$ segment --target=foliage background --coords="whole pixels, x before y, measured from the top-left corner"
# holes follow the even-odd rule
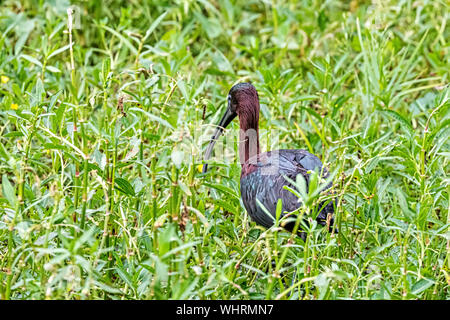
[[[449,299],[449,86],[448,1],[407,0],[397,1],[241,1],[223,0],[135,1],[1,0],[0,15],[0,174],[2,183],[0,198],[0,298],[5,299]],[[182,152],[176,147],[192,140],[195,130],[217,122],[230,87],[238,81],[253,81],[261,100],[261,128],[280,136],[278,148],[305,148],[318,155],[334,174],[334,188],[339,201],[335,220],[341,232],[334,236],[313,224],[305,243],[276,227],[266,231],[250,221],[239,199],[239,162],[218,163],[204,176],[197,169],[202,162],[200,149]],[[73,30],[69,33],[67,7],[75,5]],[[310,204],[319,198],[309,194]],[[229,131],[237,131],[236,121]]]

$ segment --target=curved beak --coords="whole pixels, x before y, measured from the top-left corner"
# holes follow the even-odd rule
[[[232,112],[230,107],[228,104],[228,106],[225,113],[222,117],[214,133],[206,150],[204,158],[205,161],[210,159],[212,151],[215,144],[215,143],[222,133],[223,131],[228,125],[237,115],[237,114]],[[206,173],[207,171],[208,164],[206,162],[203,166],[203,168],[202,173]]]

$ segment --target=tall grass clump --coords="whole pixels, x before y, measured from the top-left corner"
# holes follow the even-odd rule
[[[87,1],[2,0],[0,11],[0,299],[450,299],[449,121],[450,115],[448,2],[442,1],[252,1],[110,1],[106,3]],[[197,140],[217,119],[232,83],[250,80],[258,90],[261,102],[261,133],[266,149],[305,149],[318,155],[332,173],[332,193],[319,194],[323,181],[317,180],[306,193],[304,181],[296,180],[292,191],[304,201],[299,213],[313,222],[316,205],[333,195],[337,200],[335,223],[340,233],[330,233],[311,222],[305,242],[276,226],[266,231],[249,219],[239,198],[239,160],[217,162],[207,174],[201,174],[202,146]],[[237,122],[229,131],[238,131]]]

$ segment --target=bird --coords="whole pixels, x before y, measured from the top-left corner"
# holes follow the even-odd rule
[[[208,169],[208,162],[210,158],[215,144],[226,127],[238,116],[240,125],[239,142],[239,155],[241,164],[240,189],[242,201],[246,210],[253,221],[267,229],[274,225],[278,199],[282,199],[282,216],[300,208],[302,204],[298,196],[286,189],[285,186],[295,189],[291,181],[296,181],[297,175],[302,175],[308,188],[311,172],[315,170],[325,179],[330,175],[328,171],[317,156],[303,149],[283,149],[261,153],[259,139],[259,113],[260,109],[259,96],[255,87],[249,82],[235,84],[230,90],[227,99],[227,107],[205,151],[202,173],[206,173]],[[319,213],[316,219],[319,225],[327,225],[331,233],[334,222],[334,210],[336,206],[336,200],[328,200],[319,204]],[[280,225],[289,232],[296,232],[305,242],[306,234],[301,227],[296,226],[296,219],[286,219],[285,223]],[[325,190],[332,187],[331,182],[326,186]],[[304,218],[303,223],[310,225]],[[338,232],[337,227],[333,231]]]

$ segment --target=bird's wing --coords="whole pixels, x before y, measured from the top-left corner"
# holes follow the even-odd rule
[[[308,171],[318,170],[320,174],[322,167],[322,163],[316,156],[304,150],[278,150],[265,153],[260,155],[260,159],[257,170],[241,178],[241,191],[242,199],[247,210],[252,219],[256,222],[266,227],[272,226],[275,218],[276,210],[278,199],[282,198],[282,212],[293,212],[301,206],[300,199],[294,194],[288,190],[284,189],[284,185],[296,189],[285,177],[295,181],[298,174],[302,174],[308,186],[309,178]],[[270,213],[272,217],[267,214],[260,204]],[[328,175],[325,169],[323,175]]]

